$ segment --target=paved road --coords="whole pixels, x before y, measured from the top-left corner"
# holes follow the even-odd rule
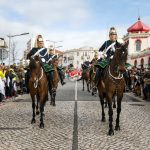
[[[75,82],[67,82],[66,86],[59,86],[57,93],[57,98],[56,107],[49,106],[49,100],[46,104],[45,111],[45,129],[39,129],[39,116],[36,117],[36,124],[31,125],[30,123],[32,115],[31,102],[29,95],[25,95],[21,98],[18,99],[13,102],[8,102],[4,105],[0,107],[0,150],[57,150],[77,150],[75,149],[84,150],[146,150],[150,150],[150,103],[146,102],[138,102],[134,101],[125,95],[122,104],[121,122],[120,123],[121,127],[121,131],[115,132],[115,135],[111,137],[107,136],[108,126],[108,108],[105,109],[107,122],[103,123],[100,121],[101,117],[101,110],[100,103],[98,97],[92,97],[91,94],[86,91],[82,92],[82,85],[79,81],[77,87],[77,94],[75,90],[76,85]],[[116,117],[116,110],[114,110],[114,121]]]

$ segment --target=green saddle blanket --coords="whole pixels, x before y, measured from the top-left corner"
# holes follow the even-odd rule
[[[96,64],[95,66],[99,68],[105,68],[108,64],[109,66],[109,61],[105,59],[101,61]],[[125,68],[129,68],[127,67],[133,66],[131,64],[127,63],[125,63]]]
[[[55,71],[54,70],[51,65],[45,63],[44,65],[43,63],[43,68],[46,73],[51,71]]]
[[[127,63],[125,63],[125,68],[128,69],[126,68],[133,66],[131,64]]]
[[[105,68],[109,63],[109,61],[105,59],[101,61],[96,64],[95,66],[99,68],[100,67],[101,68]]]

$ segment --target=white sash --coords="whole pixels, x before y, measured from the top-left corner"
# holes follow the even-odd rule
[[[33,58],[38,55],[40,55],[38,54],[46,48],[42,48],[40,49],[32,56],[31,57]]]
[[[107,53],[107,52],[111,47],[114,52],[115,52],[115,47],[114,47],[116,43],[117,42],[113,42],[106,50],[105,53]]]

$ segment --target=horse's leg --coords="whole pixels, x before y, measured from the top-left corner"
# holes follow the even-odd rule
[[[52,105],[55,106],[56,106],[55,102],[56,92],[56,88],[53,88],[52,93]]]
[[[104,102],[105,104],[105,108],[107,108],[107,102],[106,97]]]
[[[36,122],[35,117],[35,96],[33,95],[31,95],[32,101],[32,109],[33,111],[31,123],[32,124]]]
[[[108,107],[109,111],[108,109],[109,119],[109,130],[108,135],[111,135],[109,136],[114,135],[114,131],[112,121],[113,123],[113,114],[112,101],[112,96],[108,95],[110,96],[107,96],[108,105],[109,109]]]
[[[84,90],[84,79],[82,79],[83,83],[83,92]]]
[[[37,101],[36,110],[36,115],[39,115],[39,105],[38,107],[39,103],[39,95],[37,93],[36,99],[37,97]]]
[[[42,97],[41,96],[40,103],[40,123],[39,127],[42,128],[44,128],[43,115],[44,111],[44,107],[45,101],[44,100],[46,100],[46,96],[45,95],[45,99]]]
[[[117,97],[117,114],[116,123],[115,130],[120,130],[119,120],[121,109],[121,103],[123,96],[123,94],[118,94]]]
[[[99,96],[101,104],[102,110],[102,120],[100,121],[105,122],[106,121],[104,109],[104,97],[103,96]]]
[[[116,107],[115,95],[113,97],[113,108],[117,108]]]
[[[52,89],[49,89],[50,99],[50,105],[52,105]]]
[[[49,82],[49,88],[50,100],[50,105],[52,105],[52,87],[53,81]]]
[[[90,92],[89,87],[89,81],[88,80],[86,81],[87,85],[87,91]]]

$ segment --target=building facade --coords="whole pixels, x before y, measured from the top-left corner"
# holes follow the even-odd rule
[[[146,25],[138,18],[138,21],[130,27],[127,30],[128,33],[123,37],[124,42],[125,41],[129,40],[128,53],[129,54],[128,61],[129,63],[138,68],[144,67],[145,68],[150,67],[150,27]]]
[[[64,52],[63,61],[63,65],[65,66],[69,66],[67,65],[73,64],[74,68],[81,68],[81,64],[85,61],[90,61],[94,58],[95,52],[98,52],[98,50],[97,50],[92,47],[80,47],[82,48],[68,50]]]

